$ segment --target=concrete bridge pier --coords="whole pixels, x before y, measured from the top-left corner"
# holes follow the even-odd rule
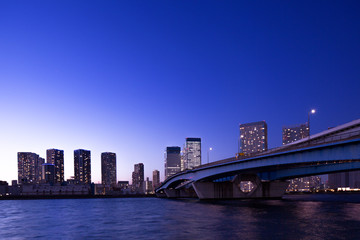
[[[166,195],[166,197],[171,198],[192,198],[197,197],[194,191],[190,191],[193,189],[188,189],[184,188],[186,189],[164,189],[164,191]]]
[[[156,197],[161,198],[166,198],[167,197],[164,191],[160,191],[162,192],[158,192],[154,193],[156,194]]]
[[[288,182],[284,181],[263,181],[255,174],[240,174],[235,176],[233,180],[228,182],[197,182],[191,183],[199,199],[231,199],[254,198],[281,198],[285,192],[285,191],[288,186]],[[252,190],[247,192],[242,191],[240,186],[242,181],[248,181],[252,182],[254,186]]]

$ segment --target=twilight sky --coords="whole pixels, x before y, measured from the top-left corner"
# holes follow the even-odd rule
[[[235,155],[240,123],[264,120],[268,123],[268,139],[270,148],[281,145],[281,126],[307,122],[307,111],[316,107],[317,112],[311,119],[313,133],[360,118],[360,1],[110,1],[0,1],[0,180],[10,181],[17,178],[17,151],[32,151],[46,158],[46,148],[56,148],[65,150],[65,179],[73,175],[73,150],[81,148],[92,150],[92,181],[101,181],[100,152],[111,151],[117,154],[117,180],[130,180],[134,164],[141,162],[145,164],[145,177],[150,177],[153,170],[158,169],[164,179],[164,149],[168,146],[183,146],[186,137],[202,137],[203,162],[206,162],[207,148],[212,147],[210,162]]]

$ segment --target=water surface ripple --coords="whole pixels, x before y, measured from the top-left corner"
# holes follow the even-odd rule
[[[338,201],[316,201],[312,198],[308,201],[284,200],[251,200],[212,202],[203,202],[196,200],[175,200],[151,198],[84,199],[25,200],[18,200],[0,201],[0,227],[1,239],[27,239],[31,238],[44,239],[201,239],[326,239],[360,239],[360,203],[354,202],[343,202],[340,195]]]

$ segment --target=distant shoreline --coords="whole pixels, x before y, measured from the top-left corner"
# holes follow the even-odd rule
[[[330,194],[328,195],[335,194],[360,194],[360,191],[337,191],[333,192],[329,191],[327,192],[289,192],[284,194],[284,196],[289,195],[315,195]]]
[[[19,196],[12,196],[10,195],[6,196],[2,196],[0,197],[0,201],[3,200],[36,200],[59,199],[95,199],[118,198],[154,198],[157,196],[154,194],[130,194],[126,195],[120,195],[116,196],[106,195],[49,195],[43,196],[39,195]],[[281,199],[287,200],[297,196],[302,196],[319,195],[317,196],[326,195],[360,195],[360,192],[349,192],[343,191],[345,192],[316,192],[318,193],[307,192],[285,193]],[[257,199],[259,198],[255,198],[253,199]],[[222,199],[218,199],[216,200],[220,200]]]
[[[2,196],[1,195],[0,200],[39,200],[44,199],[42,200],[51,199],[91,199],[112,198],[151,198],[156,197],[155,194],[149,194],[145,195],[141,194],[130,194],[128,195],[111,196],[107,195],[52,195],[42,196],[38,195],[20,196],[9,196],[11,195],[6,196]]]

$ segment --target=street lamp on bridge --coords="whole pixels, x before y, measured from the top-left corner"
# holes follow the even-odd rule
[[[212,151],[212,147],[210,147],[207,152],[207,162],[209,165],[209,152]]]
[[[311,109],[308,113],[308,122],[309,134],[308,138],[310,141],[310,134],[311,136],[310,131],[310,116],[311,114],[315,114],[316,112],[316,110],[315,109]]]

